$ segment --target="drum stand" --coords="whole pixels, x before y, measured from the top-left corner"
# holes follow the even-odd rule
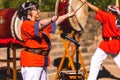
[[[17,63],[15,62],[20,59],[19,58],[17,58],[16,53],[17,51],[16,51],[18,48],[22,48],[23,47],[20,43],[18,43],[18,41],[12,38],[9,39],[0,39],[0,48],[7,48],[7,58],[6,59],[0,59],[0,62],[6,62],[7,63],[7,71],[6,71],[6,74],[7,76],[6,76],[6,80],[12,80],[10,79],[11,78],[11,75],[12,75],[13,80],[17,80],[17,68],[16,65]],[[11,65],[10,64],[11,62],[13,63],[12,68],[13,68],[13,73],[11,69]],[[12,73],[12,74],[11,74]]]
[[[83,79],[82,80],[86,79],[87,80],[88,76],[88,73],[85,66],[82,56],[80,53],[79,49],[78,49],[80,45],[78,44],[77,44],[74,46],[73,47],[72,53],[70,56],[70,52],[68,48],[70,47],[71,42],[65,39],[62,39],[63,44],[65,48],[64,54],[63,55],[59,66],[56,74],[54,80],[56,80],[60,77],[57,76],[59,76],[59,72],[61,71],[64,61],[66,57],[67,56],[68,56],[69,64],[68,62],[68,67],[72,67],[70,68],[74,71],[75,69],[76,71],[76,79],[74,80],[80,80],[78,79],[79,75],[78,77],[78,67],[79,61],[78,63],[79,59],[81,64],[82,69],[83,70],[81,70],[83,75],[81,76],[79,76]],[[76,52],[76,62],[77,66],[76,64],[76,69],[75,68],[74,64],[73,63],[73,58],[75,54]],[[73,30],[70,34],[70,38],[72,38],[74,34],[74,32]],[[79,43],[80,41],[80,35],[77,40]],[[60,31],[60,35],[62,32],[63,31]]]

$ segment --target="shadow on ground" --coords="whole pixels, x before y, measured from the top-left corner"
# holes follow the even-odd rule
[[[67,57],[66,57],[63,63],[62,62],[63,66],[62,64],[62,69],[67,68],[69,70],[71,70],[71,67],[68,66],[69,61]],[[60,56],[58,59],[57,57],[54,61],[53,65],[58,68],[60,64],[62,58]],[[75,66],[76,70],[78,68],[79,70],[81,66],[80,64],[76,64],[74,61],[73,63]],[[77,68],[76,68],[76,67],[77,65]]]
[[[13,79],[13,71],[14,70],[10,69],[10,75],[8,75],[7,74],[7,67],[0,67],[0,80],[7,80],[7,77],[9,76],[9,79]],[[20,72],[17,72],[17,80],[22,80],[22,77]]]
[[[102,70],[99,71],[99,74],[97,78],[99,79],[102,78],[110,78],[114,80],[120,80],[120,76],[119,78],[114,76],[115,75],[113,75],[103,66],[102,65]]]
[[[78,71],[78,75],[75,74],[77,74],[75,70],[75,72],[73,71],[72,70],[72,66],[68,66],[69,62],[70,62],[68,58],[66,56],[65,59],[62,64],[61,70],[58,72],[58,76],[59,80],[76,80],[76,79],[79,80],[86,80],[84,78],[84,74],[81,73],[83,72],[79,73]],[[60,66],[62,58],[60,57],[55,59],[54,58],[54,62],[53,65],[58,68]],[[80,63],[76,64],[76,60],[75,63],[73,60],[73,62],[75,69],[76,69],[80,70],[81,66],[81,64]],[[77,79],[76,77],[77,77],[79,78]],[[63,71],[63,72],[62,73],[62,71]]]
[[[110,78],[114,80],[120,80],[120,77],[116,77],[116,76],[111,74],[104,66],[102,66],[102,70],[99,71],[99,75],[98,75],[97,79],[104,78]],[[0,67],[0,80],[6,80],[8,75],[7,74],[7,67]],[[68,62],[69,62],[68,58],[65,58],[62,68],[62,69],[66,68],[70,70],[70,68],[68,66]],[[57,67],[60,65],[61,57],[54,60],[54,66]],[[17,80],[22,80],[22,77],[20,72],[18,70],[17,72]],[[13,75],[11,74],[13,74],[13,70],[11,68],[10,70],[10,74],[9,78],[12,79],[13,79]],[[79,64],[78,65],[80,70],[81,65]],[[75,62],[74,64],[76,65]]]
[[[120,77],[116,77],[116,76],[111,74],[104,66],[102,66],[102,70],[100,70],[98,75],[97,79],[105,78],[109,78],[113,80],[120,80]],[[65,68],[67,68],[69,71],[70,69],[68,66],[68,62],[69,62],[68,58],[65,58],[63,65],[61,70]],[[60,62],[62,58],[61,57],[56,59],[55,58],[53,65],[58,68],[60,64]],[[80,70],[81,67],[81,64],[78,64]],[[76,65],[75,62],[74,64]]]

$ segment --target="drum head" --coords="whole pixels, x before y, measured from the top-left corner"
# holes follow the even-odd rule
[[[71,18],[69,18],[69,21],[70,21],[71,25],[76,31],[80,31],[82,28],[84,28],[85,25],[88,17],[88,8],[87,5],[86,5],[79,0],[71,0],[69,1],[70,6],[68,7],[68,12],[70,13],[72,10],[74,11],[77,10],[76,15]],[[78,9],[78,10],[77,10]]]
[[[12,37],[13,37],[18,40],[21,41],[22,41],[22,39],[20,33],[21,35],[20,27],[21,29],[21,25],[23,21],[24,20],[20,20],[17,15],[17,11],[16,11],[12,19],[11,25],[11,29]]]
[[[84,29],[84,27],[86,23],[88,15],[88,9],[87,5],[83,4],[80,0],[58,0],[56,1],[55,14],[59,16],[59,15],[63,15],[67,13],[69,13],[73,11],[76,11],[77,10],[76,14],[74,14],[76,15],[68,19],[63,22],[62,27],[66,26],[65,27],[64,29],[66,30],[66,31],[72,28],[73,30],[78,31],[82,31],[80,30]]]

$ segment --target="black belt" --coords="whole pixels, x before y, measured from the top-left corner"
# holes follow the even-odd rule
[[[38,48],[26,48],[25,50],[33,53],[41,55],[48,56],[49,52],[47,50],[43,50]]]
[[[106,41],[116,40],[120,40],[120,36],[114,36],[112,37],[104,37],[102,38]]]

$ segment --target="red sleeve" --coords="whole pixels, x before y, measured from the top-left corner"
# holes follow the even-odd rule
[[[24,21],[21,27],[21,37],[22,37],[24,41],[25,38],[25,40],[29,38],[33,38],[35,35],[34,26],[34,22],[30,21]]]
[[[107,15],[106,12],[103,11],[99,9],[95,17],[95,18],[101,22],[102,24],[105,20]]]
[[[52,26],[51,24],[47,26],[44,30],[45,31],[49,32],[50,34]]]

